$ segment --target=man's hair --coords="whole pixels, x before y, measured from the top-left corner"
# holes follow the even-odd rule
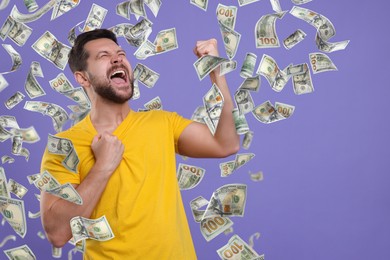
[[[73,73],[77,71],[82,71],[87,69],[87,61],[89,54],[84,48],[85,44],[93,40],[104,38],[110,39],[118,44],[117,38],[115,34],[111,31],[107,29],[96,29],[91,31],[85,32],[77,36],[74,45],[70,51],[68,63],[70,68]]]

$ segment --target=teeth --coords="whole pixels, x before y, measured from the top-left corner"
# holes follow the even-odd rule
[[[112,77],[118,74],[120,74],[124,75],[126,73],[122,70],[118,70],[120,71],[116,71],[110,76]]]

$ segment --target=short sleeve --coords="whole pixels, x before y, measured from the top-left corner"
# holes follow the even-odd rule
[[[45,170],[49,172],[58,182],[62,184],[69,183],[76,184],[80,184],[80,175],[71,171],[68,170],[62,163],[66,156],[55,154],[53,154],[49,153],[47,147],[46,148],[43,154],[41,164],[41,173],[45,171]]]
[[[175,112],[172,112],[170,116],[170,120],[172,127],[174,135],[175,147],[175,151],[177,152],[178,150],[178,146],[177,148],[179,138],[181,134],[187,126],[193,122],[192,120],[185,118]]]

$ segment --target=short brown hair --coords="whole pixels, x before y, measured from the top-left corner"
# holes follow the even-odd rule
[[[72,48],[70,52],[69,57],[68,63],[70,68],[73,73],[77,71],[83,71],[87,69],[87,65],[86,61],[89,57],[89,53],[85,51],[84,47],[87,42],[94,40],[104,38],[110,39],[118,45],[117,37],[113,32],[107,29],[95,29],[78,35]]]

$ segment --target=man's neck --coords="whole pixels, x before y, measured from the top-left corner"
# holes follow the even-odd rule
[[[93,105],[90,114],[91,122],[99,134],[105,131],[112,133],[123,121],[127,116],[131,109],[127,102],[123,104],[114,104],[110,103],[110,104],[105,103],[105,104],[101,103]]]

